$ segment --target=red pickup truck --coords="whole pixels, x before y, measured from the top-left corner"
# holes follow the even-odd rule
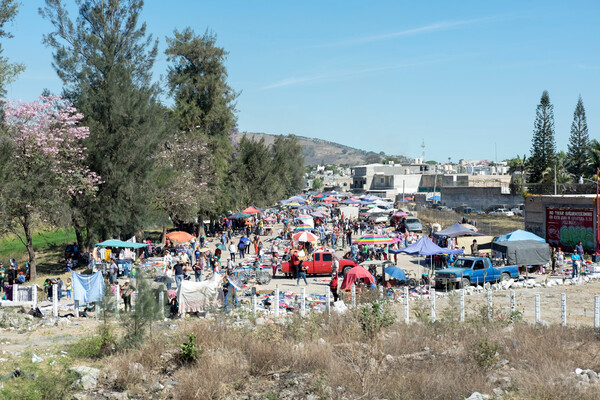
[[[338,271],[344,274],[350,269],[356,266],[355,261],[344,259],[340,259],[331,252],[318,252],[313,254],[310,258],[304,261],[303,265],[308,267],[307,275],[326,274],[331,274],[334,258],[338,260],[339,264]],[[292,271],[290,262],[284,262],[280,265],[285,276],[292,276]]]

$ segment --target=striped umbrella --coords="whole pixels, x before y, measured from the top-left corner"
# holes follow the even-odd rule
[[[306,232],[301,232],[297,233],[292,236],[295,241],[300,242],[315,242],[319,239],[318,238],[317,236],[309,232],[304,231]]]
[[[303,231],[309,231],[314,229],[314,227],[310,225],[306,224],[300,224],[295,227],[294,231],[298,232]]]
[[[355,240],[354,239],[354,243],[359,244],[391,244],[395,243],[399,241],[399,239],[390,237],[385,235],[367,234]]]

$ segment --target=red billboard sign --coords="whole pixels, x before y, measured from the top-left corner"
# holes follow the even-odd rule
[[[546,239],[549,244],[553,246],[560,246],[569,250],[573,249],[576,244],[581,241],[585,249],[591,250],[595,250],[594,225],[594,209],[586,209],[555,208],[549,207],[546,210]]]

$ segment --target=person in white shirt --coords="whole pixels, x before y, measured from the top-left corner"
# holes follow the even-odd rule
[[[229,247],[230,257],[233,262],[235,262],[236,253],[237,251],[237,247],[233,241],[230,241]]]
[[[165,267],[172,266],[173,262],[173,259],[170,253],[170,252],[167,251],[164,257],[164,263]]]

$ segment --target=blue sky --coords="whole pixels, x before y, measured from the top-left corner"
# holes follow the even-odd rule
[[[147,22],[149,32],[159,38],[161,51],[165,49],[165,38],[175,29],[190,26],[199,34],[209,29],[217,34],[218,44],[230,52],[227,63],[230,85],[241,93],[238,99],[238,126],[243,131],[298,135],[321,138],[368,150],[417,157],[421,155],[421,141],[426,143],[426,158],[441,161],[467,159],[503,159],[529,153],[536,106],[543,90],[548,90],[555,110],[557,148],[566,150],[570,127],[577,98],[581,93],[586,109],[591,138],[599,139],[600,109],[600,1],[459,1],[416,2],[400,1],[242,1],[147,0],[142,19]],[[50,24],[37,14],[42,0],[24,0],[15,22],[7,27],[16,37],[4,42],[5,55],[13,61],[24,63],[27,69],[9,88],[8,97],[32,101],[45,88],[60,94],[61,83],[51,66],[51,51],[42,45],[42,35],[52,30]],[[162,51],[154,71],[157,80],[166,74],[166,59]]]

